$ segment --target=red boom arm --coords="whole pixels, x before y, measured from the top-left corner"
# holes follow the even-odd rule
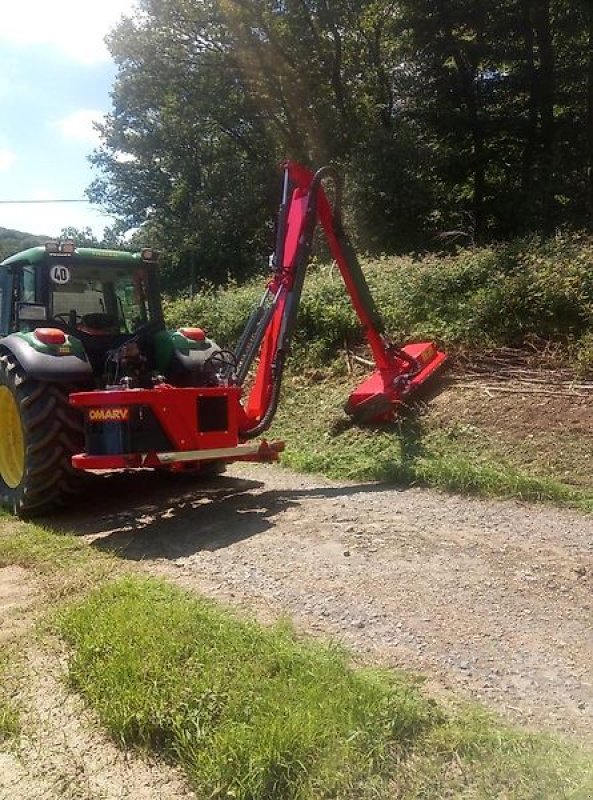
[[[387,420],[393,417],[402,401],[423,384],[446,361],[446,355],[438,350],[432,341],[397,347],[385,335],[383,322],[370,293],[359,263],[342,226],[340,216],[341,184],[334,169],[326,167],[314,174],[297,163],[289,162],[285,166],[283,190],[274,263],[275,271],[260,305],[250,320],[237,349],[238,374],[241,383],[258,351],[259,361],[253,387],[248,397],[240,432],[246,439],[258,435],[269,426],[276,410],[285,360],[294,328],[305,274],[310,254],[316,223],[321,221],[332,255],[337,263],[373,354],[377,370],[351,394],[346,406],[347,412],[361,421],[373,422]],[[321,183],[330,177],[335,183],[336,199],[332,208]]]

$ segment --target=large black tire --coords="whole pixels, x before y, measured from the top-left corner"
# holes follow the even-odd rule
[[[84,438],[82,414],[68,405],[68,395],[75,387],[36,380],[27,374],[16,359],[8,352],[0,355],[0,408],[4,413],[4,418],[0,414],[0,437],[5,440],[0,445],[0,504],[19,516],[32,516],[48,512],[62,505],[80,487],[79,473],[71,466],[71,456],[84,449]],[[6,436],[12,439],[7,455]]]

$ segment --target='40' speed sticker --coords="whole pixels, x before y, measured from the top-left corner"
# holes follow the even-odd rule
[[[70,271],[68,267],[64,265],[55,264],[51,267],[50,272],[50,277],[53,282],[57,284],[67,284],[70,280]]]

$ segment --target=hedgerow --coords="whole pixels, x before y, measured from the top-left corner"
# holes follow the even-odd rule
[[[593,241],[573,234],[546,240],[529,238],[483,248],[465,249],[448,256],[392,257],[364,261],[363,266],[372,293],[385,320],[387,330],[394,339],[433,337],[453,348],[480,350],[501,346],[521,347],[539,341],[551,341],[565,348],[576,364],[588,369],[593,362]],[[346,342],[353,347],[362,341],[362,333],[337,268],[314,263],[305,283],[296,337],[296,346],[312,346],[317,358],[329,357]],[[166,301],[167,322],[173,326],[190,323],[203,325],[221,344],[232,345],[238,338],[250,310],[261,294],[266,279],[262,277],[243,285],[205,292],[198,296]]]

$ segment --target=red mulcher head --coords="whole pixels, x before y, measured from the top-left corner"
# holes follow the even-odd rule
[[[358,422],[367,423],[378,423],[392,420],[401,406],[424,385],[443,364],[447,358],[446,354],[438,350],[433,342],[420,342],[406,345],[399,349],[392,351],[392,366],[388,368],[378,369],[361,383],[351,394],[344,410]]]

